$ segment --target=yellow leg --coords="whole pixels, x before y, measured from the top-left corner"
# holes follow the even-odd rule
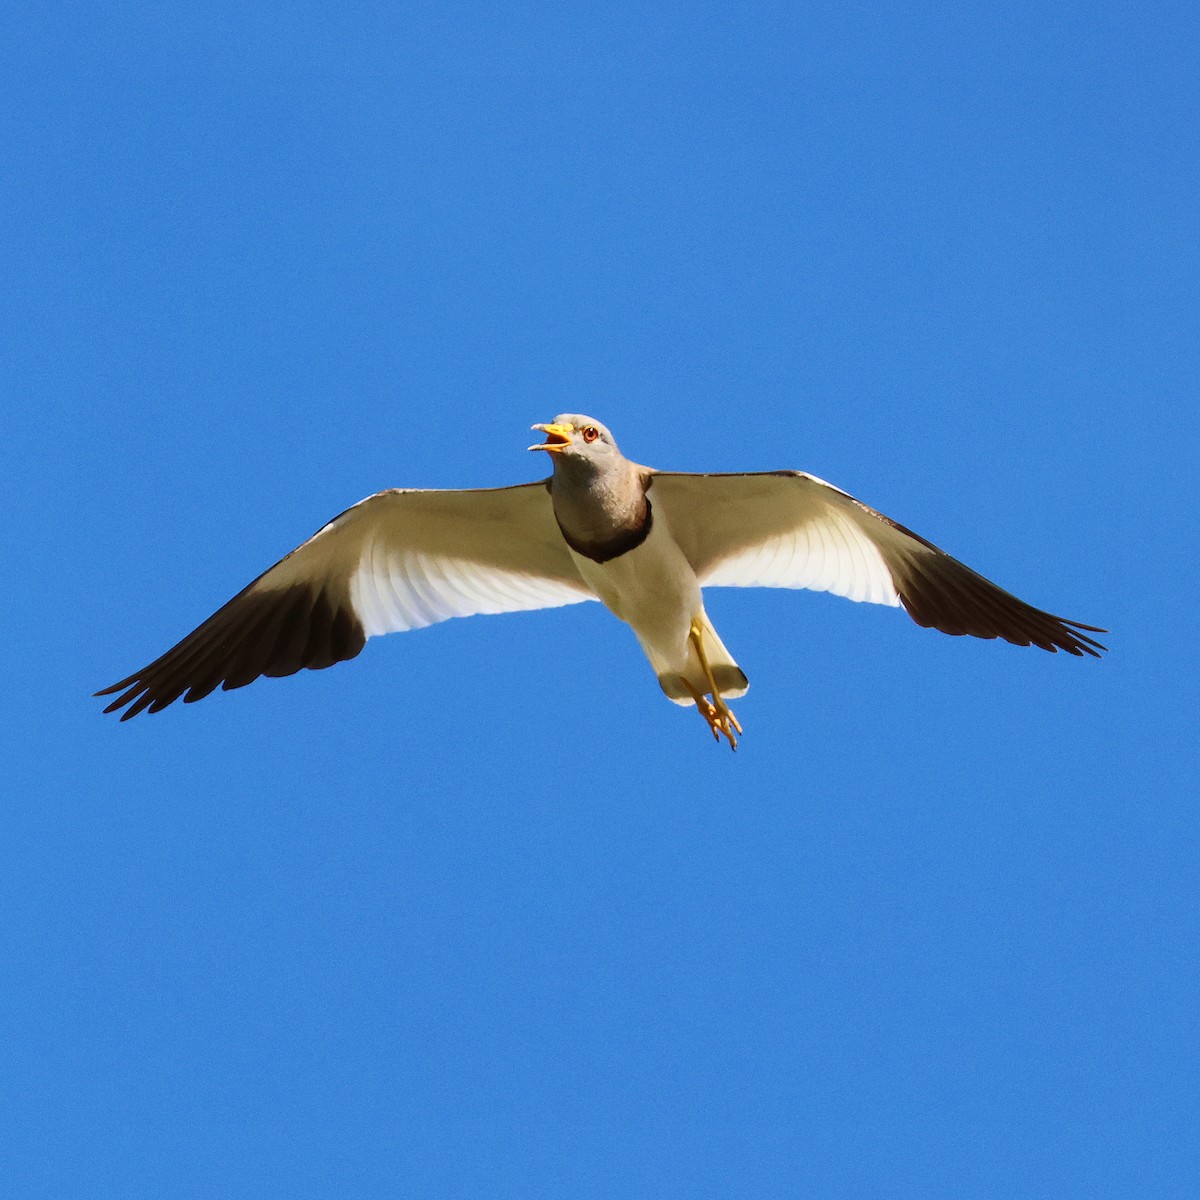
[[[703,645],[703,625],[697,620],[693,620],[690,627],[689,636],[709,685],[712,698],[711,703],[702,695],[693,692],[698,709],[709,725],[715,739],[719,741],[722,734],[728,739],[732,750],[737,750],[737,740],[734,730],[740,735],[743,731],[741,725],[721,695],[717,685]]]

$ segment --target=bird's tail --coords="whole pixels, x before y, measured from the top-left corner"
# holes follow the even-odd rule
[[[686,660],[683,664],[669,661],[646,642],[642,643],[664,693],[674,702],[682,706],[694,705],[694,694],[710,693],[712,688],[694,647],[689,640],[687,647]],[[716,632],[706,613],[701,611],[697,619],[702,627],[701,642],[718,689],[726,700],[737,699],[745,694],[749,686],[749,681]]]

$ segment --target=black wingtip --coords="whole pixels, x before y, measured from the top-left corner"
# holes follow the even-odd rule
[[[1060,623],[1072,636],[1078,648],[1065,647],[1078,656],[1085,653],[1097,658],[1101,657],[1103,653],[1109,652],[1108,646],[1082,632],[1108,634],[1110,630],[1063,618],[1056,618]]]
[[[110,713],[125,707],[122,722],[145,712],[156,713],[181,698],[185,704],[195,703],[220,687],[227,691],[244,686],[263,675],[276,676],[291,674],[303,668],[321,669],[358,655],[367,640],[362,623],[347,603],[336,603],[326,593],[299,585],[260,593],[246,589],[165,654],[122,681],[95,693],[98,698],[115,695],[103,712]]]
[[[113,694],[135,682],[137,676],[131,676],[119,682],[104,688],[93,693],[92,695],[97,698]]]

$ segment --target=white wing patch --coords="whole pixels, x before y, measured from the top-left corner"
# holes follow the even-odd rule
[[[454,617],[558,607],[594,598],[575,586],[541,577],[454,558],[389,547],[381,538],[366,542],[359,562],[350,579],[350,601],[368,637],[420,628]]]
[[[848,514],[827,506],[800,525],[733,552],[705,571],[700,581],[703,586],[771,586],[826,591],[852,600],[891,606],[901,605],[890,571],[878,547]]]

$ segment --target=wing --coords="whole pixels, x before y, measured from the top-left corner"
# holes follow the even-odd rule
[[[654,473],[651,485],[651,502],[664,511],[671,529],[704,586],[772,586],[827,591],[854,600],[904,607],[917,623],[949,634],[1004,639],[1015,644],[1096,656],[1106,648],[1086,634],[1106,631],[1040,611],[995,585],[931,543],[822,480],[800,472],[782,471],[758,474],[705,475]]]
[[[126,708],[122,721],[146,709],[155,713],[182,696],[185,702],[200,700],[220,685],[226,690],[246,685],[262,675],[283,677],[304,668],[320,669],[357,656],[368,637],[426,626],[452,617],[552,607],[595,598],[576,570],[555,522],[546,485],[537,483],[508,488],[465,491],[390,490],[371,496],[340,515],[254,581],[162,657],[97,695],[121,693],[104,711]]]

